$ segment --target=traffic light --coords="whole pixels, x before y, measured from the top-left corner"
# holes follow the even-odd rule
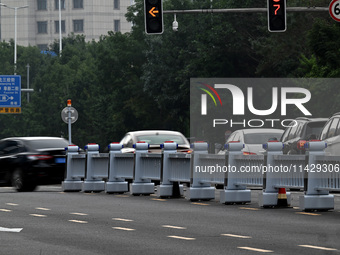
[[[145,30],[147,34],[162,34],[163,32],[163,15],[162,0],[144,0],[145,14]]]
[[[286,0],[268,0],[268,30],[271,32],[282,32],[286,31]]]

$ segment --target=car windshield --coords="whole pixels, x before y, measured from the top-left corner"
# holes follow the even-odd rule
[[[154,134],[150,135],[143,135],[137,136],[137,140],[138,142],[141,141],[145,142],[151,145],[158,145],[162,144],[166,141],[172,141],[182,145],[185,144],[187,144],[181,136],[175,135],[160,134],[156,135],[157,134]]]
[[[41,149],[58,148],[64,148],[68,146],[68,141],[67,141],[63,139],[42,139],[40,140],[31,140],[27,141],[27,144],[30,148],[35,149]]]
[[[322,129],[326,122],[326,121],[324,122],[311,122],[307,124],[306,130],[306,134],[305,139],[316,139],[319,135],[321,133]]]
[[[244,143],[247,144],[262,144],[268,142],[268,140],[272,139],[273,138],[279,139],[281,137],[282,133],[252,133],[250,134],[245,134],[244,137]]]

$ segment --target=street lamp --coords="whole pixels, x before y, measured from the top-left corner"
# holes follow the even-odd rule
[[[0,3],[0,7],[1,6],[11,9],[14,9],[15,13],[15,30],[14,47],[14,75],[16,75],[17,63],[17,10],[19,9],[26,8],[30,7],[28,5],[17,7],[12,7],[5,5],[7,4]]]

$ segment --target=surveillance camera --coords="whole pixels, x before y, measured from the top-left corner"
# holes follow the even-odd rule
[[[178,31],[178,23],[175,19],[175,21],[173,21],[172,25],[173,31]]]

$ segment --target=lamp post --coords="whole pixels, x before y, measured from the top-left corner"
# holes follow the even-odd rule
[[[61,57],[62,47],[62,33],[61,29],[62,31],[61,16],[61,0],[59,0],[59,4],[58,2],[59,6],[59,53]]]
[[[1,3],[0,2],[0,6],[7,7],[5,8],[13,9],[15,12],[15,30],[14,47],[14,75],[16,75],[17,63],[17,10],[29,7],[28,5],[17,7],[11,7],[5,4]]]

